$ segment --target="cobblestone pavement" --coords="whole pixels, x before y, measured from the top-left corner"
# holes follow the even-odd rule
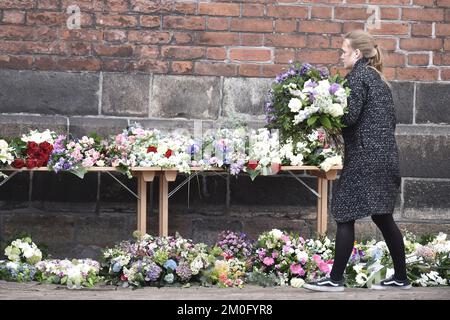
[[[279,287],[265,288],[258,286],[247,285],[243,289],[233,288],[224,289],[213,287],[209,288],[201,287],[180,288],[170,287],[157,288],[153,287],[147,287],[135,290],[127,288],[118,288],[111,286],[99,285],[89,289],[71,290],[59,285],[41,284],[36,282],[26,283],[20,283],[0,281],[0,300],[56,300],[145,300],[323,300],[330,299],[339,300],[450,300],[450,287],[416,288],[409,290],[401,290],[379,291],[364,289],[347,289],[343,292],[334,293],[312,292],[305,289],[298,289],[290,287]]]

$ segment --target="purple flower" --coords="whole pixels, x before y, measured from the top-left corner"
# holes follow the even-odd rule
[[[192,274],[192,272],[190,268],[188,263],[184,262],[181,262],[176,269],[176,274],[180,277],[181,281],[187,281],[191,278]]]
[[[162,268],[157,265],[156,263],[152,262],[150,265],[146,274],[145,280],[148,281],[157,281],[159,278],[162,271]]]
[[[327,68],[324,67],[320,69],[319,72],[322,79],[324,79],[328,77],[329,77],[329,72]]]
[[[330,94],[335,94],[336,91],[342,87],[337,83],[333,83],[330,87],[329,90]]]

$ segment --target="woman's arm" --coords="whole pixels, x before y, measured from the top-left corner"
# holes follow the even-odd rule
[[[349,87],[351,90],[350,94],[347,100],[348,113],[344,114],[342,119],[342,123],[347,126],[354,125],[357,121],[359,117],[363,107],[366,97],[366,92],[363,81],[358,77],[353,76],[355,75],[350,75],[347,79]]]

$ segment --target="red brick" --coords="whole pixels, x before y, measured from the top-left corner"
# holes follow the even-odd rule
[[[442,39],[420,38],[415,38],[411,39],[400,39],[400,49],[412,51],[425,50],[429,51],[430,50],[438,50],[442,48],[443,43]]]
[[[141,16],[140,19],[140,24],[142,27],[151,28],[159,28],[161,24],[161,20],[160,16]]]
[[[429,63],[429,54],[409,54],[408,57],[408,65],[419,66],[427,66]]]
[[[410,4],[410,0],[370,0],[370,4],[378,4],[395,5],[408,5]]]
[[[239,67],[238,72],[240,76],[251,77],[260,77],[261,75],[262,64],[240,64]]]
[[[344,7],[338,6],[340,7],[335,7],[335,11],[334,18],[338,20],[366,20],[371,14],[370,12],[368,13],[366,8],[360,8]]]
[[[90,43],[76,42],[66,42],[65,45],[65,53],[69,55],[81,55],[85,56],[90,55],[91,51],[91,45]]]
[[[449,23],[445,24],[437,23],[435,26],[436,36],[450,36],[450,25]]]
[[[195,74],[202,75],[225,76],[236,76],[237,74],[237,65],[231,64],[222,63],[202,62],[195,62],[195,64],[194,68]]]
[[[359,22],[353,22],[345,21],[347,22],[343,22],[343,28],[342,33],[345,34],[348,32],[359,29],[364,29],[365,27],[365,23]]]
[[[78,58],[70,57],[72,58],[62,58],[57,60],[58,69],[70,71],[97,71],[101,70],[101,61],[95,58],[88,57]]]
[[[450,7],[450,0],[437,0],[437,6],[440,7]]]
[[[166,74],[167,73],[169,69],[169,65],[167,61],[154,60],[144,59],[145,60],[134,61],[132,66],[133,70],[145,72],[152,73]]]
[[[223,31],[228,30],[229,20],[228,18],[209,17],[207,21],[207,29],[212,30],[216,30]]]
[[[59,0],[39,0],[38,2],[37,0],[37,5],[38,9],[44,9],[55,10],[60,9]]]
[[[278,6],[274,5],[276,6],[268,6],[267,11],[267,16],[281,18],[292,18],[307,19],[308,15],[308,8],[304,7],[294,6]]]
[[[421,9],[415,8],[403,8],[402,11],[402,20],[407,21],[428,21],[432,22],[443,21],[444,19],[444,11],[441,9],[419,8]]]
[[[4,11],[3,13],[3,17],[2,21],[3,23],[12,24],[24,24],[25,20],[25,12],[21,11]]]
[[[169,12],[174,13],[178,13],[182,14],[195,15],[196,11],[196,3],[191,3],[187,2],[185,3],[181,2],[181,3],[175,1],[175,2],[171,11]]]
[[[239,48],[231,48],[229,52],[230,58],[231,60],[244,61],[267,62],[271,61],[272,57],[271,50],[265,49],[261,49]]]
[[[395,50],[397,46],[397,40],[393,38],[376,38],[376,42],[379,46],[381,49],[388,50]]]
[[[128,72],[132,71],[133,67],[132,63],[127,59],[120,59],[114,58],[102,57],[102,70],[104,71],[117,72]]]
[[[231,31],[239,31],[262,32],[272,32],[273,27],[273,23],[272,20],[260,19],[237,19],[233,18],[231,22]]]
[[[154,59],[159,57],[159,49],[161,49],[157,46],[150,46],[144,45],[146,46],[136,46],[135,51],[135,56],[139,57],[140,58],[145,58]]]
[[[174,32],[173,35],[173,43],[180,44],[184,44],[191,43],[193,38],[191,34],[187,33],[178,32]]]
[[[102,56],[123,57],[131,57],[133,54],[133,46],[129,45],[110,45],[96,44],[93,48],[96,55]]]
[[[106,30],[104,33],[104,37],[106,41],[111,42],[123,42],[127,40],[127,32],[124,30]]]
[[[192,16],[188,17],[178,16],[163,16],[163,29],[176,29],[199,30],[204,30],[206,25],[205,17],[196,17]]]
[[[240,5],[238,4],[224,3],[199,3],[199,8],[198,10],[199,14],[206,15],[231,16],[239,16],[240,14]]]
[[[274,62],[277,63],[287,63],[291,60],[295,61],[296,60],[296,51],[292,49],[276,49],[275,52],[275,58]]]
[[[450,80],[450,69],[441,69],[441,80],[446,81]]]
[[[301,50],[299,53],[299,60],[302,62],[308,62],[314,64],[334,64],[339,62],[339,52],[336,50],[329,51],[323,50]]]
[[[16,69],[20,70],[27,69],[31,69],[33,61],[33,58],[28,56],[18,56],[0,55],[0,68],[9,69]]]
[[[128,38],[129,42],[139,43],[146,44],[162,44],[169,43],[171,38],[170,33],[166,32],[148,31],[139,31],[131,30],[133,31],[129,31]]]
[[[101,30],[79,29],[75,29],[71,30],[67,29],[60,29],[59,32],[60,38],[64,40],[70,40],[91,41],[99,41],[103,40],[103,31]]]
[[[383,20],[396,20],[400,19],[400,9],[398,8],[381,8],[380,11],[380,18]]]
[[[297,22],[294,20],[282,20],[280,19],[275,21],[275,30],[276,32],[285,33],[295,32],[297,28]]]
[[[300,48],[305,47],[306,43],[306,36],[300,35],[284,35],[276,34],[272,35],[266,35],[265,38],[265,46],[282,47],[287,47]]]
[[[4,0],[0,1],[0,9],[32,9],[34,6],[34,0]]]
[[[264,16],[264,12],[265,6],[260,4],[242,4],[242,15],[245,16]]]
[[[331,19],[332,15],[332,8],[330,7],[317,7],[315,6],[311,8],[311,18],[327,19]]]
[[[210,32],[204,32],[199,34],[198,39],[198,43],[204,45],[212,46],[217,45],[234,45],[239,44],[239,35],[235,33]]]
[[[34,59],[34,65],[33,63],[34,68],[38,69],[39,70],[54,70],[58,69],[57,66],[57,61],[51,56],[36,56]]]
[[[161,49],[161,55],[166,58],[173,59],[179,59],[183,60],[194,59],[199,59],[205,56],[205,49],[202,47],[179,46],[163,46]]]
[[[434,65],[443,66],[450,66],[450,54],[448,53],[438,53],[434,52],[433,55],[433,63]]]
[[[137,20],[136,16],[124,15],[111,15],[97,14],[96,19],[96,21],[97,25],[101,26],[112,27],[129,28],[138,26],[137,25]]]
[[[225,48],[215,47],[209,47],[208,49],[207,47],[206,55],[207,59],[214,60],[225,60],[227,56],[227,53]]]
[[[445,39],[444,46],[444,50],[446,51],[450,51],[450,39]]]
[[[413,4],[415,5],[430,6],[434,6],[434,2],[436,1],[432,0],[413,0]]]
[[[103,11],[104,7],[103,5],[103,1],[95,0],[97,1],[87,0],[75,0],[77,1],[69,0],[62,0],[61,7],[65,10],[68,6],[76,4],[80,8],[81,12],[99,12]]]
[[[67,18],[65,13],[53,12],[47,12],[33,13],[29,12],[28,14],[27,12],[27,24],[34,25],[65,25],[66,21]]]
[[[130,8],[134,11],[148,13],[156,13],[161,11],[161,4],[154,1],[142,0],[130,0]]]
[[[411,35],[414,36],[431,36],[432,34],[432,24],[420,23],[416,23],[411,25]]]
[[[5,25],[7,26],[2,25],[0,29],[0,38],[13,39],[20,39],[27,40],[34,39],[34,31],[33,27],[29,26],[17,26]]]
[[[374,35],[408,35],[409,33],[409,24],[407,23],[397,23],[381,22],[381,27],[379,28],[368,29],[369,33],[373,34]]]
[[[434,81],[438,79],[438,69],[426,68],[413,68],[415,67],[408,68],[402,67],[396,69],[397,75],[397,80],[417,80]]]
[[[241,33],[240,36],[240,45],[247,46],[262,46],[263,44],[264,39],[263,35],[259,34],[253,34]]]
[[[308,35],[307,38],[306,43],[306,47],[309,48],[330,48],[330,39],[328,36],[314,35]]]
[[[265,77],[274,77],[279,74],[287,70],[288,66],[284,64],[270,64],[266,65],[263,65],[262,68],[262,76]]]
[[[111,12],[117,12],[124,13],[129,11],[128,8],[128,1],[126,0],[105,0],[105,5],[104,7],[106,11]]]
[[[342,28],[342,24],[340,23],[331,22],[319,21],[300,21],[299,28],[299,32],[314,33],[326,34],[329,33],[341,33]]]
[[[391,52],[382,52],[383,60],[383,65],[389,67],[405,66],[406,59],[404,54],[395,53]]]
[[[171,67],[172,73],[177,74],[192,74],[194,65],[192,61],[175,61],[171,62]]]

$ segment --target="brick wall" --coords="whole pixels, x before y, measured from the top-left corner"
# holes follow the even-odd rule
[[[117,133],[132,122],[140,122],[145,127],[169,130],[179,128],[192,130],[196,123],[207,129],[233,117],[246,120],[254,127],[264,126],[264,99],[273,77],[292,59],[339,68],[338,54],[342,34],[352,28],[367,28],[367,7],[374,4],[380,11],[381,27],[372,30],[386,54],[386,74],[391,81],[397,118],[397,141],[400,149],[402,192],[397,202],[395,216],[401,227],[419,233],[450,232],[450,112],[449,108],[450,94],[449,31],[450,1],[431,1],[337,1],[254,0],[244,1],[126,1],[0,0],[0,136],[19,136],[31,129],[51,129],[60,133],[69,133],[77,137],[95,131],[102,135]],[[136,200],[109,176],[92,173],[81,180],[70,174],[22,173],[0,188],[0,239],[8,238],[20,231],[28,231],[39,241],[45,241],[56,256],[95,256],[99,248],[129,237],[136,224]],[[306,238],[315,234],[316,197],[290,176],[258,177],[252,184],[247,176],[234,178],[205,174],[191,181],[189,193],[186,185],[169,200],[169,233],[178,232],[195,240],[212,242],[219,231],[227,228],[246,231],[252,236],[274,227],[302,233]],[[148,230],[153,234],[157,232],[158,181],[149,187]],[[66,7],[78,3],[82,17],[81,30],[68,30]],[[357,223],[358,238],[382,237],[368,218]],[[302,179],[313,188],[317,187],[316,179],[301,173]],[[131,190],[136,190],[136,181],[118,176]],[[181,175],[169,188],[174,189],[184,179]],[[335,225],[330,218],[329,228],[332,233]]]
[[[382,24],[368,30],[374,34],[386,55],[386,74],[389,79],[406,80],[450,80],[450,2],[446,0],[351,0],[347,1],[331,0],[326,1],[264,0],[230,1],[196,0],[171,1],[127,0],[96,1],[74,0],[24,0],[20,1],[4,0],[0,2],[0,68],[71,71],[108,71],[227,76],[273,77],[292,59],[338,68],[339,56],[337,49],[341,46],[341,34],[356,28],[370,28],[367,21],[377,11]],[[81,18],[81,29],[69,29],[67,23],[74,14],[66,12],[69,5],[79,5]]]

